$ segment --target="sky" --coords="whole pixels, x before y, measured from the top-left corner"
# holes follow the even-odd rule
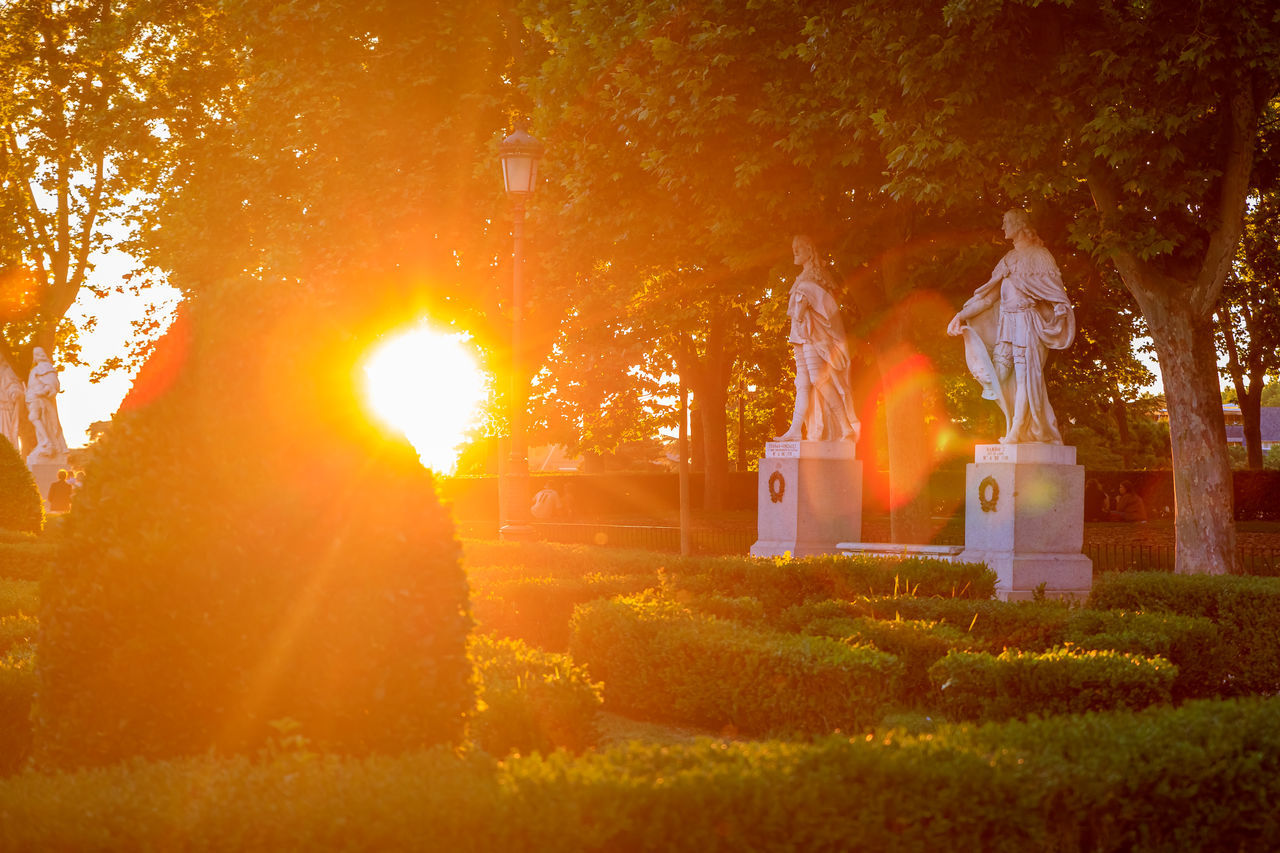
[[[96,384],[89,381],[91,372],[108,359],[123,352],[133,337],[131,322],[143,317],[149,303],[176,306],[178,291],[165,286],[151,288],[139,295],[113,293],[101,299],[86,290],[82,290],[68,317],[79,325],[88,316],[97,316],[97,328],[81,335],[83,366],[59,365],[62,390],[58,397],[59,416],[68,445],[73,448],[85,446],[88,441],[88,428],[92,423],[110,419],[131,386],[133,373],[116,372]],[[97,256],[92,276],[95,282],[109,285],[119,280],[134,264],[128,257],[116,252]]]

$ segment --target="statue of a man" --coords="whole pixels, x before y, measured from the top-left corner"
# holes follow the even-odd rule
[[[823,265],[812,240],[804,235],[793,239],[794,262],[802,268],[789,292],[788,312],[791,322],[789,337],[795,355],[797,392],[795,411],[790,429],[777,440],[844,440],[857,442],[861,426],[855,415],[849,376],[850,358],[844,329],[838,306],[830,291],[835,282]]]
[[[26,393],[28,416],[36,430],[37,445],[28,456],[28,464],[46,463],[51,464],[65,464],[68,449],[58,415],[56,396],[60,390],[58,372],[41,346],[33,349],[33,364],[28,380]]]
[[[25,394],[25,387],[6,358],[0,356],[0,434],[7,438],[16,450],[20,448],[20,423]]]
[[[969,369],[982,386],[984,399],[996,400],[1006,417],[1007,433],[998,441],[1009,444],[1024,443],[1063,444],[1055,416],[1047,395],[1043,376],[1047,349],[1066,349],[1074,339],[1075,319],[1055,260],[1031,227],[1027,213],[1013,209],[1004,216],[1004,234],[1015,246],[1000,260],[988,282],[979,287],[949,323],[947,333],[953,336],[963,335]]]

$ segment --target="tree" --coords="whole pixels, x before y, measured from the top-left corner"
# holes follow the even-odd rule
[[[171,134],[181,129],[198,107],[191,76],[203,58],[199,33],[207,12],[189,3],[16,0],[0,7],[0,209],[0,271],[4,280],[3,303],[0,307],[0,354],[24,377],[35,345],[72,361],[76,358],[75,331],[64,318],[84,287],[100,292],[115,284],[92,280],[92,254],[107,247],[155,184],[156,168]]]
[[[756,155],[729,171],[721,155],[736,137],[751,134],[755,101],[738,102],[759,77],[735,60],[751,56],[760,41],[753,26],[714,20],[701,9],[674,13],[657,3],[591,3],[572,1],[531,4],[532,15],[548,45],[549,58],[528,85],[541,106],[538,131],[548,144],[549,194],[538,203],[556,211],[556,237],[546,248],[547,280],[560,290],[546,299],[571,307],[567,322],[609,325],[637,352],[653,352],[658,376],[666,365],[684,379],[694,394],[696,458],[704,465],[706,506],[718,507],[728,466],[727,390],[738,356],[750,340],[751,318],[776,282],[767,270],[787,250],[790,234],[779,234],[768,209],[786,193],[760,193],[761,185],[776,185],[778,175],[764,176]],[[626,371],[614,371],[606,380],[598,396],[624,393]],[[724,63],[708,68],[706,52],[724,52]]]
[[[895,248],[916,238],[925,246],[938,226],[879,192],[884,160],[864,109],[832,98],[806,48],[806,16],[794,5],[717,0],[680,6],[641,2],[590,3],[569,1],[530,4],[552,53],[540,76],[529,83],[544,106],[543,121],[557,158],[553,182],[563,187],[561,233],[577,250],[597,253],[577,260],[577,269],[597,269],[601,256],[615,276],[632,275],[635,297],[621,295],[615,309],[631,334],[645,325],[636,309],[651,308],[694,391],[709,478],[726,469],[726,386],[758,359],[790,365],[784,320],[788,281],[794,276],[788,250],[791,235],[807,232],[830,255],[842,280],[841,302],[859,316],[861,329],[876,354],[890,414],[894,539],[919,541],[929,512],[923,488],[931,457],[924,403],[928,360],[920,358],[915,335],[928,302],[908,299],[918,280],[911,277],[921,258]],[[563,254],[554,261],[563,281],[572,265]]]
[[[898,98],[878,127],[891,149],[887,192],[920,202],[945,201],[956,172],[981,169],[995,195],[1069,205],[1071,240],[1101,263],[1113,264],[1142,312],[1160,361],[1169,406],[1177,501],[1178,571],[1227,572],[1237,566],[1231,497],[1213,342],[1213,313],[1239,237],[1259,144],[1259,118],[1280,87],[1280,24],[1266,3],[1211,3],[1157,10],[1147,3],[985,2],[931,4],[905,22],[868,13],[877,3],[856,3],[818,15],[811,26],[834,57],[850,42],[873,36],[883,48],[882,61],[898,73]],[[900,38],[917,17],[933,21],[935,29],[927,38]],[[1071,206],[1081,183],[1091,192],[1090,207]]]
[[[1274,191],[1253,199],[1246,217],[1243,239],[1226,282],[1217,312],[1219,349],[1228,357],[1224,372],[1231,380],[1241,412],[1248,468],[1257,470],[1264,467],[1264,456],[1261,443],[1261,408],[1267,379],[1280,369],[1280,274],[1280,228],[1277,224],[1280,213],[1280,193]]]
[[[266,288],[286,288],[299,299],[338,311],[335,294],[360,293],[391,328],[423,314],[470,331],[482,350],[492,354],[494,372],[511,369],[510,328],[511,237],[496,148],[511,115],[522,110],[521,95],[507,79],[522,72],[521,25],[507,4],[476,6],[384,0],[374,2],[237,0],[219,6],[209,37],[222,85],[205,100],[201,121],[183,128],[163,166],[165,188],[144,209],[138,251],[188,295],[213,290],[246,274]]]

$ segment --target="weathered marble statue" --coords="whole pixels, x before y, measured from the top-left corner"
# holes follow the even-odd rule
[[[983,387],[983,398],[997,401],[1006,418],[1007,432],[999,441],[1006,444],[1030,443],[1063,444],[1054,413],[1047,396],[1044,378],[1045,358],[1049,349],[1066,349],[1075,337],[1075,319],[1056,262],[1032,228],[1025,212],[1013,209],[1004,216],[1004,234],[1015,246],[1000,260],[988,282],[979,287],[949,323],[947,333],[953,336],[963,335],[969,370]]]
[[[795,354],[797,395],[794,415],[789,430],[777,440],[846,441],[857,442],[861,426],[854,413],[849,373],[850,360],[846,336],[838,305],[829,290],[835,283],[821,262],[814,244],[807,236],[796,236],[793,241],[794,262],[802,268],[789,292],[788,315],[791,320],[789,340]]]
[[[65,464],[68,450],[58,415],[56,397],[60,390],[60,383],[57,370],[43,349],[37,346],[33,351],[33,364],[28,380],[26,393],[28,416],[36,430],[37,444],[27,459],[29,465],[40,464]]]
[[[20,424],[25,391],[25,387],[6,358],[0,357],[0,434],[7,438],[15,449],[20,449]]]

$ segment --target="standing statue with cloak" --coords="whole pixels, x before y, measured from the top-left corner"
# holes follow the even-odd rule
[[[948,324],[947,333],[955,337],[963,334],[968,368],[983,388],[983,398],[996,401],[1006,418],[1007,432],[999,441],[1004,444],[1032,443],[1062,445],[1057,420],[1046,391],[1044,372],[1047,351],[1066,349],[1075,337],[1075,319],[1057,264],[1031,226],[1025,211],[1011,210],[1004,217],[1004,234],[1015,246],[999,262],[987,283],[981,285]]]
[[[28,464],[66,464],[68,451],[58,413],[56,397],[61,389],[57,370],[42,347],[36,347],[33,351],[33,364],[28,380],[26,393],[28,416],[36,431],[37,445],[27,457]]]
[[[0,432],[13,446],[15,450],[20,450],[20,428],[25,396],[25,387],[6,358],[0,357]]]
[[[812,240],[806,236],[796,236],[793,240],[794,262],[802,268],[789,292],[788,315],[791,321],[789,337],[796,361],[796,406],[790,428],[778,441],[858,441],[860,425],[854,412],[849,368],[851,364],[846,336],[838,305],[830,290],[835,285],[831,275],[824,267]]]

